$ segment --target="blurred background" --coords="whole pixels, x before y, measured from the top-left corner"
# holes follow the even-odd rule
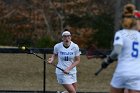
[[[0,45],[13,46],[17,46],[23,44],[27,46],[34,47],[44,48],[45,47],[50,47],[52,48],[55,43],[61,41],[61,35],[62,31],[66,28],[69,29],[73,36],[72,38],[80,47],[81,48],[88,48],[91,44],[95,43],[94,44],[101,48],[111,48],[112,44],[113,36],[115,31],[121,28],[120,26],[121,12],[123,6],[128,3],[132,3],[136,5],[138,10],[139,8],[140,10],[140,0],[0,0]]]
[[[52,48],[56,43],[61,41],[61,34],[64,29],[68,29],[72,34],[72,41],[78,44],[80,48],[88,50],[91,46],[95,45],[99,49],[105,49],[107,50],[112,48],[112,45],[114,34],[117,30],[121,29],[121,18],[122,10],[124,5],[130,3],[136,5],[137,10],[140,10],[140,0],[0,0],[0,48],[8,48],[20,46],[26,46],[34,48]],[[16,90],[36,90],[38,91],[43,90],[43,77],[44,65],[41,60],[37,58],[32,55],[21,53],[4,53],[0,52],[0,90],[11,90],[9,91]],[[85,55],[81,55],[81,62],[78,66],[78,92],[94,92],[101,91],[98,93],[109,92],[109,84],[115,67],[115,63],[102,72],[99,76],[94,76],[94,73],[100,66],[102,59],[94,58],[89,60]],[[55,68],[51,66],[46,65],[46,79],[45,77],[46,83],[46,90],[51,91],[62,91],[65,89],[61,87],[63,86],[58,85],[56,80],[55,73]],[[48,53],[47,58],[51,55]],[[39,55],[43,57],[42,53]]]

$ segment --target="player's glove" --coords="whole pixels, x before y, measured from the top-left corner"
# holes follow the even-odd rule
[[[107,66],[113,62],[113,58],[112,60],[108,55],[107,58],[105,58],[101,65],[101,67],[105,69],[105,68],[109,67]]]

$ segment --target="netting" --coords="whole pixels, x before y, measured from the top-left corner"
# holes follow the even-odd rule
[[[0,76],[0,88],[1,92],[39,92],[48,91],[45,93],[49,93],[49,91],[53,93],[55,93],[58,91],[64,91],[64,88],[60,85],[57,82],[57,80],[55,74],[55,67],[47,64],[42,61],[44,60],[39,59],[39,58],[32,54],[22,53],[15,53],[15,49],[13,52],[12,48],[10,51],[6,49],[5,48],[2,52],[0,48],[0,71],[1,71]],[[77,66],[78,74],[77,72],[78,78],[78,87],[77,91],[80,92],[97,92],[95,91],[107,92],[109,89],[109,84],[111,77],[112,72],[109,69],[109,73],[107,70],[102,72],[99,76],[96,76],[94,75],[95,71],[99,68],[101,60],[103,59],[90,59],[89,61],[85,55],[81,55],[81,62],[79,66]],[[36,54],[44,58],[44,54],[40,53],[38,53]],[[45,53],[46,59],[50,56],[50,54]],[[39,50],[37,49],[33,49],[35,50],[39,52]],[[9,53],[4,53],[7,51]],[[105,77],[105,74],[106,75],[108,76]],[[104,81],[103,78],[102,78],[104,76]],[[56,61],[55,64],[57,63]]]

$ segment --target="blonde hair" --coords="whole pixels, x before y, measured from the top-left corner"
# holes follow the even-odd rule
[[[130,29],[136,25],[136,20],[134,15],[135,7],[133,4],[128,4],[124,6],[122,17],[122,26],[123,28]]]
[[[136,19],[135,18],[125,17],[122,19],[122,27],[128,29],[129,29],[133,28],[136,24]]]

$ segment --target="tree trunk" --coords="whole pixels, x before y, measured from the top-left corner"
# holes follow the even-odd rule
[[[135,4],[138,11],[139,10],[140,12],[140,0],[135,0]]]
[[[121,0],[117,0],[115,6],[115,18],[114,22],[115,26],[114,27],[114,31],[116,31],[120,29],[120,25],[121,15]]]

